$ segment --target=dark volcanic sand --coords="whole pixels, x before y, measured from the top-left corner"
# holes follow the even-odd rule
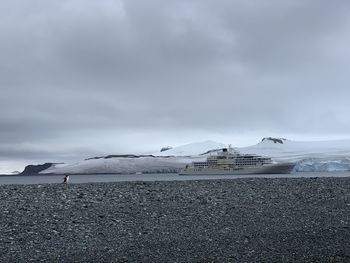
[[[350,262],[350,178],[301,178],[299,179],[248,179],[208,181],[102,183],[94,184],[66,185],[61,184],[41,185],[20,185],[0,186],[0,262],[143,262],[316,262]]]

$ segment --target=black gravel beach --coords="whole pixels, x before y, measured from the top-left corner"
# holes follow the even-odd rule
[[[280,179],[252,179],[162,182],[127,182],[66,185],[62,184],[24,185],[14,185],[0,186],[0,232],[0,262],[350,262],[350,178],[314,178]]]

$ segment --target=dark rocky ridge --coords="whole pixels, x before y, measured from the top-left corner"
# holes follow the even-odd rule
[[[23,171],[23,172],[20,173],[20,175],[37,175],[42,171],[47,169],[51,167],[54,163],[43,163],[45,164],[31,165],[27,165]]]
[[[121,155],[109,155],[105,156],[93,157],[85,159],[85,160],[102,159],[120,158],[135,158],[133,159],[149,157],[152,158],[169,158],[174,156],[161,156],[147,155],[143,155],[127,154],[123,154]]]
[[[167,147],[162,147],[160,151],[161,152],[162,152],[172,149],[172,147],[170,146],[165,146]]]
[[[222,151],[223,149],[227,149],[225,148],[218,148],[220,149],[216,149],[210,150],[204,153],[198,155],[201,155],[199,156],[207,155],[212,153],[216,153]]]
[[[154,157],[152,158],[156,157],[152,155],[143,155],[127,154],[122,154],[120,155],[111,155],[103,156],[93,157],[85,159],[85,160],[102,159],[121,158],[133,158],[150,157]]]
[[[300,179],[250,179],[202,181],[108,183],[72,185],[55,184],[49,185],[20,185],[0,186],[0,232],[0,262],[197,262],[350,262],[350,178],[329,178],[309,179]]]
[[[271,141],[275,143],[279,143],[282,144],[287,140],[284,138],[278,138],[266,137],[262,139],[262,142],[268,140],[266,141]]]

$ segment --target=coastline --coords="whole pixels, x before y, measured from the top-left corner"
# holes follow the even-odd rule
[[[79,184],[5,185],[0,186],[0,219],[0,262],[26,262],[30,261],[71,262],[141,262],[201,262],[205,261],[224,262],[292,261],[313,262],[348,262],[350,258],[350,178],[257,178],[226,180],[90,183]]]

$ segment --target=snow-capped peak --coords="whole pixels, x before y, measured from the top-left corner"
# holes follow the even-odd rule
[[[206,141],[198,142],[197,142],[184,145],[172,148],[165,151],[154,153],[152,153],[152,155],[159,156],[190,156],[199,155],[207,152],[211,150],[225,148],[223,147],[227,147],[227,145],[213,141],[209,140]]]

